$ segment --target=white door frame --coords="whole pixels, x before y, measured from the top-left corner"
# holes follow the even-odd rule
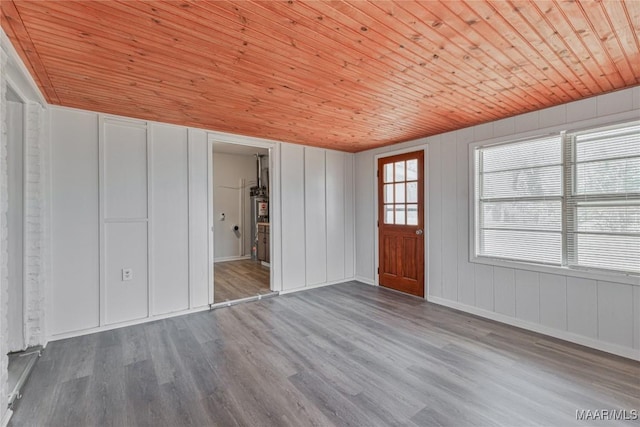
[[[429,266],[429,223],[430,219],[428,214],[429,210],[429,189],[428,168],[429,156],[428,152],[429,144],[422,144],[415,146],[377,154],[374,157],[373,169],[374,193],[373,192],[374,200],[374,285],[379,287],[379,277],[378,273],[379,261],[379,228],[377,224],[379,220],[378,193],[378,178],[376,173],[378,165],[378,159],[413,152],[424,151],[423,177],[424,181],[423,187],[424,209],[424,270],[424,299],[426,300],[428,296],[429,284],[428,278]]]
[[[241,136],[217,132],[207,132],[208,150],[208,216],[209,238],[209,281],[210,287],[209,304],[213,304],[214,300],[213,290],[214,283],[214,239],[215,235],[214,226],[214,219],[213,174],[213,142],[218,142],[269,149],[269,207],[270,229],[270,290],[275,291],[282,291],[281,254],[281,227],[280,190],[280,142],[258,138]]]

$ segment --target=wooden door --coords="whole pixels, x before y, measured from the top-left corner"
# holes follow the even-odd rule
[[[424,298],[424,151],[419,151],[378,159],[378,204],[379,252],[379,285]]]

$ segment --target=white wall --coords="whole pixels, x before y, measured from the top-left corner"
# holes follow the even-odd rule
[[[211,188],[208,178],[209,157],[206,131],[125,118],[60,107],[50,107],[50,126],[52,158],[52,278],[48,313],[50,338],[55,339],[203,308],[211,301],[208,198]],[[354,245],[353,154],[275,143],[272,154],[281,158],[280,174],[272,173],[275,190],[281,189],[281,204],[272,198],[272,214],[282,212],[282,223],[272,224],[274,249],[281,248],[281,257],[272,257],[274,276],[274,289],[286,292],[348,280],[354,277]],[[213,175],[219,172],[231,180],[227,183],[218,175],[215,184],[238,185],[237,168],[228,158],[212,165]],[[255,160],[247,156],[244,175],[250,178],[255,175]],[[122,281],[122,269],[132,269],[132,280]],[[219,227],[217,205],[212,219],[217,231]],[[224,222],[230,227],[234,219],[230,209]],[[210,133],[212,140],[226,140],[221,133]],[[244,137],[228,136],[228,140],[249,140]],[[239,208],[239,199],[234,197],[233,207]]]
[[[24,334],[24,344],[31,346],[46,343],[43,332],[45,315],[44,310],[45,285],[47,278],[47,248],[49,241],[47,225],[48,192],[46,178],[47,159],[46,137],[43,127],[44,110],[45,102],[37,87],[4,32],[0,29],[0,212],[0,425],[5,425],[12,413],[7,409],[7,351],[17,349],[8,345],[8,250],[8,225],[7,216],[9,205],[22,204],[23,241],[22,314],[14,313],[13,323],[21,328]],[[24,200],[8,200],[7,175],[10,161],[12,169],[15,165],[13,160],[7,158],[8,127],[13,125],[8,117],[7,98],[7,89],[9,85],[20,100],[25,104],[22,148],[25,159],[23,174]],[[12,304],[19,303],[14,300]]]
[[[104,115],[96,113],[59,107],[50,107],[52,161],[52,248],[53,260],[49,312],[49,335],[54,338],[85,331],[207,307],[210,298],[209,273],[207,201],[209,188],[207,143],[205,131]],[[132,269],[132,280],[123,280],[122,269]]]
[[[8,211],[8,178],[7,171],[8,167],[7,160],[7,121],[6,117],[7,103],[7,80],[5,71],[8,61],[8,56],[3,44],[0,53],[0,88],[0,425],[6,425],[11,417],[11,411],[7,409],[8,401],[8,374],[7,370],[8,360],[6,354],[8,350],[8,331],[7,327],[8,319],[8,243],[7,239],[8,233],[8,225],[6,219]],[[4,43],[5,34],[0,29],[0,34]]]
[[[214,244],[215,261],[222,261],[251,255],[252,244],[251,235],[251,224],[250,187],[256,185],[256,158],[252,155],[242,155],[213,152],[213,182],[214,212],[213,216],[215,237]],[[234,224],[239,226],[238,232],[234,232],[233,228]],[[241,212],[241,198],[244,204],[243,212]],[[225,213],[225,219],[221,220],[221,213]],[[265,157],[265,162],[268,162],[268,157]]]
[[[587,273],[573,275],[562,269],[543,272],[531,268],[512,265],[488,265],[469,262],[469,144],[487,140],[507,140],[548,131],[601,124],[640,117],[640,86],[502,120],[385,148],[356,154],[356,230],[357,278],[369,283],[376,283],[374,237],[376,232],[374,199],[376,155],[410,147],[428,147],[428,212],[428,255],[425,278],[428,284],[428,300],[465,311],[626,356],[640,359],[640,284],[637,279],[605,274],[594,275]]]
[[[286,292],[345,281],[353,278],[355,271],[354,233],[355,227],[354,208],[354,155],[347,153],[289,144],[283,144],[281,148],[282,271],[283,291]]]
[[[8,227],[8,280],[8,347],[9,351],[20,351],[25,349],[24,329],[23,288],[24,248],[24,152],[24,104],[18,100],[8,100],[6,108],[7,141],[8,207],[7,223]]]

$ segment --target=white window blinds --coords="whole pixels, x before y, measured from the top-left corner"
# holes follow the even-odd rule
[[[528,261],[559,265],[562,261],[562,148],[560,135],[533,140],[479,148],[476,153],[477,185],[476,251],[478,255],[497,258]]]
[[[590,269],[609,270],[631,274],[640,274],[640,121],[491,146],[475,148],[475,204],[474,208],[475,254],[477,256]]]
[[[640,273],[640,123],[595,129],[567,135],[566,155],[570,161],[565,173],[565,187],[571,191],[567,195],[567,262],[569,266],[587,267]]]

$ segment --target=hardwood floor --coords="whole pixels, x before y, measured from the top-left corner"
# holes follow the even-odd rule
[[[215,264],[214,273],[214,303],[234,300],[260,294],[265,294],[270,292],[270,269],[261,265],[259,261],[247,259],[247,260],[220,262]]]
[[[620,409],[629,411],[640,408],[640,363],[585,348],[464,314],[381,288],[352,282],[239,305],[50,343],[36,367],[11,420],[12,426],[82,426],[86,425],[149,426],[215,425],[224,426],[355,426],[496,425],[513,426],[536,425],[589,425],[594,423],[576,421],[576,410]]]

